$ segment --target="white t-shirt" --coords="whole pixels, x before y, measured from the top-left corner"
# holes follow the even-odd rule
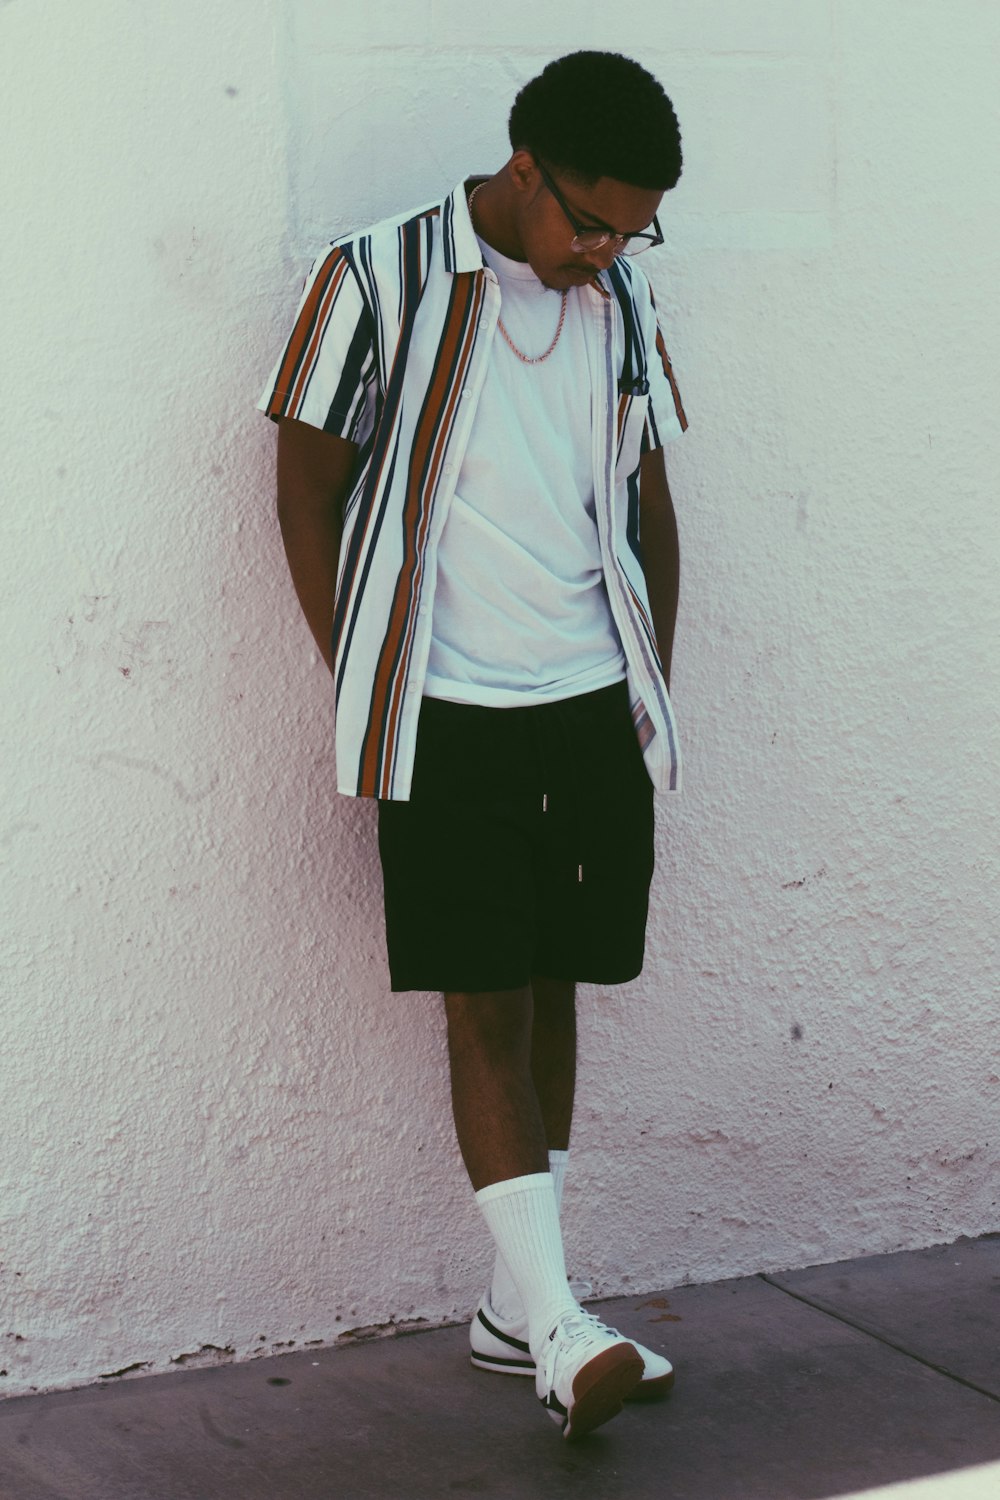
[[[431,644],[424,693],[430,697],[499,707],[553,701],[605,687],[625,677],[625,660],[607,596],[595,516],[589,338],[594,334],[578,287],[568,292],[565,322],[556,349],[541,364],[525,365],[496,330],[483,390],[453,500],[438,547]],[[480,239],[484,259],[499,278],[503,323],[517,347],[531,357],[542,353],[555,333],[560,313],[561,293],[545,288],[527,264],[507,259]]]

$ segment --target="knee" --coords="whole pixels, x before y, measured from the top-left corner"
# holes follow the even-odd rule
[[[530,1050],[533,1006],[530,989],[513,991],[446,994],[445,999],[449,1046],[452,1056],[472,1051],[484,1053],[495,1059],[507,1056],[513,1060],[525,1057]]]
[[[550,1027],[570,1027],[576,1024],[575,987],[572,981],[557,980],[533,977],[532,982],[535,1024]]]

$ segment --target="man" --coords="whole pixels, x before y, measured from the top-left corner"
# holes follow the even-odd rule
[[[442,991],[446,1006],[453,1106],[459,1146],[498,1251],[495,1272],[472,1326],[472,1363],[497,1372],[535,1374],[537,1394],[567,1437],[578,1437],[616,1414],[627,1397],[666,1394],[674,1376],[668,1361],[627,1339],[578,1306],[567,1282],[558,1213],[575,1094],[575,983],[621,984],[640,972],[653,856],[652,791],[679,788],[679,754],[667,688],[678,591],[677,534],[661,448],[687,426],[636,252],[662,242],[656,211],[682,170],[678,122],[662,87],[638,64],[612,53],[579,52],[553,62],[519,93],[510,116],[511,159],[493,177],[468,179],[443,201],[338,240],[312,264],[292,332],[258,406],[278,422],[278,513],[292,579],[312,634],[335,678],[338,790],[377,798],[391,989]]]

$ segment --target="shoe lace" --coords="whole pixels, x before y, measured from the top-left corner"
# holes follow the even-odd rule
[[[573,1321],[581,1325],[580,1331],[585,1333],[589,1336],[592,1331],[596,1331],[602,1334],[623,1337],[618,1330],[605,1323],[595,1314],[585,1309],[581,1308],[578,1314],[571,1315]]]
[[[544,1345],[542,1356],[547,1383],[554,1385],[558,1368],[567,1359],[572,1359],[575,1347],[582,1342],[590,1342],[595,1334],[621,1337],[618,1331],[605,1324],[594,1314],[579,1307],[575,1312],[568,1312],[561,1317],[556,1325],[557,1337]]]

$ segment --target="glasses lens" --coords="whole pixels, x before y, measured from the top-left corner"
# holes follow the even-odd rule
[[[585,231],[576,235],[572,241],[572,249],[581,252],[590,252],[601,248],[607,244],[611,237],[608,233],[597,229]]]
[[[629,256],[634,256],[640,254],[651,247],[653,241],[645,238],[633,237],[628,241],[624,247],[624,253]]]

